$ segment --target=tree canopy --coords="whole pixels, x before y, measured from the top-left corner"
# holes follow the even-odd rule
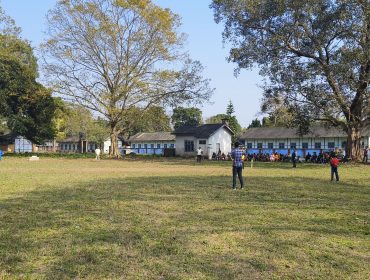
[[[38,75],[37,70],[37,61],[28,42],[19,38],[19,29],[14,25],[14,21],[5,15],[0,8],[0,108],[0,117],[6,120],[7,126],[14,133],[19,134],[37,143],[40,143],[47,139],[52,139],[54,135],[54,128],[52,120],[54,114],[55,104],[50,91],[36,81]]]
[[[179,17],[167,9],[163,9],[148,0],[139,1],[123,0],[71,0],[67,1],[59,1],[55,8],[48,13],[48,34],[49,38],[43,46],[46,70],[54,89],[64,97],[98,113],[109,122],[112,144],[111,155],[118,155],[117,142],[117,135],[127,128],[127,120],[132,111],[138,107],[142,113],[152,106],[177,106],[183,103],[201,103],[208,100],[213,90],[209,88],[208,80],[202,78],[201,73],[203,68],[199,62],[190,60],[182,50],[184,36],[178,32],[180,21]]]
[[[258,65],[261,69],[260,74],[266,77],[265,98],[281,98],[292,110],[299,125],[307,126],[313,120],[325,121],[335,126],[340,126],[348,135],[348,152],[355,160],[361,156],[361,131],[369,122],[369,112],[370,50],[370,3],[366,0],[337,0],[333,1],[323,0],[301,1],[277,0],[214,0],[211,6],[214,10],[216,22],[225,24],[223,39],[232,43],[229,60],[237,64],[237,72],[243,68],[250,68]]]
[[[197,126],[201,124],[202,122],[202,111],[199,109],[194,107],[186,108],[182,107],[178,107],[173,110],[173,115],[172,113],[171,121],[175,129],[176,129],[182,126]]]

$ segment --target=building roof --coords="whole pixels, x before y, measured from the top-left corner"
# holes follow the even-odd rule
[[[234,134],[232,130],[225,124],[221,123],[217,124],[206,124],[199,126],[196,127],[192,126],[184,126],[180,127],[173,132],[174,135],[185,136],[193,136],[197,138],[208,138],[213,134],[219,129],[223,127],[232,135]]]
[[[251,128],[244,132],[240,139],[244,140],[249,139],[275,139],[298,138],[322,138],[347,137],[346,133],[339,127],[314,126],[310,127],[310,132],[302,136],[299,135],[296,128],[277,127],[259,128]],[[362,136],[370,136],[370,130],[367,126],[363,131]]]
[[[69,137],[68,137],[59,141],[56,142],[61,143],[74,143],[78,142],[77,143],[81,142],[81,138],[78,136],[71,136]]]
[[[175,136],[170,133],[172,132],[161,132],[145,133],[141,132],[134,135],[127,140],[130,142],[134,142],[153,141],[175,141]]]

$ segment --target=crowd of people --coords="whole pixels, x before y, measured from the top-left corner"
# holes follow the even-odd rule
[[[276,153],[247,153],[246,150],[242,149],[243,153],[243,157],[244,161],[248,161],[271,162],[292,162],[292,154],[285,154],[274,152]],[[295,154],[295,162],[302,162],[311,163],[326,164],[330,162],[332,152],[328,151],[319,153],[313,152],[312,155],[309,151],[305,156],[299,156]],[[213,153],[212,160],[231,160],[231,154],[225,154],[220,152],[218,153]],[[336,154],[338,155],[340,162],[344,163],[350,160],[340,152]]]

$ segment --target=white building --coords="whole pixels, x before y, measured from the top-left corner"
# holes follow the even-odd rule
[[[207,124],[195,127],[185,126],[176,129],[173,133],[176,137],[176,155],[185,156],[194,156],[199,146],[202,149],[205,156],[211,159],[213,153],[217,154],[219,150],[226,155],[231,152],[232,141],[233,131],[229,127],[226,122],[218,124]]]
[[[345,150],[347,143],[347,135],[342,129],[333,127],[317,126],[313,126],[308,134],[301,136],[297,135],[297,129],[293,128],[278,127],[262,128],[250,128],[239,138],[244,145],[248,153],[271,153],[275,152],[283,154],[288,154],[293,148],[299,156],[303,156],[307,154],[319,153],[325,151],[332,151],[338,149]],[[362,131],[362,147],[368,147],[370,139],[370,128],[368,127]]]

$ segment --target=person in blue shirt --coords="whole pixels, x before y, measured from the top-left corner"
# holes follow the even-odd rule
[[[236,177],[238,177],[240,182],[241,188],[242,190],[244,186],[244,184],[242,175],[243,165],[243,159],[242,161],[243,152],[240,148],[240,144],[241,143],[237,142],[234,144],[234,148],[231,153],[232,162],[233,162],[232,170],[233,178],[233,182],[232,189],[235,190],[236,190]]]
[[[0,160],[2,160],[3,152],[4,151],[0,150]]]

